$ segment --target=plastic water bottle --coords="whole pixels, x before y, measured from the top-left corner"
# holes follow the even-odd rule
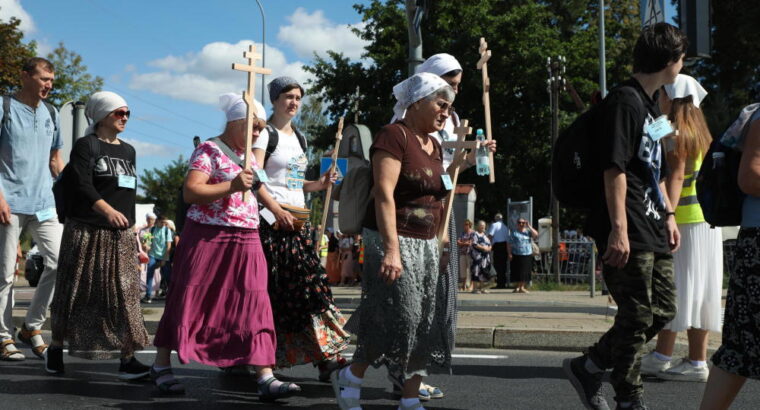
[[[724,167],[725,157],[725,153],[723,152],[713,152],[712,156],[713,162],[713,169],[717,169],[722,168]]]
[[[482,129],[477,129],[476,134],[476,140],[481,143],[476,152],[476,169],[477,175],[481,175],[481,176],[490,174],[489,157],[487,149],[482,145],[485,141],[485,137]]]

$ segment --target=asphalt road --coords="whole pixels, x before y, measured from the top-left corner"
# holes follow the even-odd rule
[[[193,364],[175,367],[175,373],[186,385],[189,394],[178,397],[161,397],[150,383],[121,382],[116,378],[118,367],[117,361],[87,361],[66,356],[66,375],[49,377],[44,371],[42,362],[25,349],[28,359],[21,363],[0,362],[0,409],[59,409],[94,408],[143,409],[208,409],[263,408],[336,409],[331,386],[316,381],[316,370],[311,366],[302,366],[280,372],[282,379],[298,382],[303,387],[303,394],[275,404],[260,402],[255,391],[255,381],[252,377],[228,376],[214,368]],[[454,360],[453,375],[432,375],[427,381],[442,388],[447,397],[427,402],[426,407],[432,409],[577,409],[581,407],[573,389],[565,379],[561,367],[561,360],[576,353],[463,349],[458,351]],[[645,398],[652,409],[696,409],[701,398],[705,384],[647,381]],[[369,369],[363,391],[363,409],[395,409],[397,403],[382,370]],[[737,400],[733,409],[760,409],[760,383],[749,380]],[[137,356],[144,363],[152,363],[153,353],[144,351]],[[607,399],[614,406],[612,388],[606,384]]]

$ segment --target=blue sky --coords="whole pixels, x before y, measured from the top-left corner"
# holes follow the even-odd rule
[[[224,122],[222,114],[215,106],[219,93],[242,91],[245,86],[245,74],[230,70],[231,62],[243,62],[242,53],[250,42],[262,43],[261,15],[254,0],[181,1],[177,0],[136,0],[119,2],[100,0],[0,0],[0,19],[7,20],[11,15],[20,18],[27,39],[35,39],[39,44],[40,54],[45,54],[60,42],[81,55],[90,72],[105,79],[104,89],[119,93],[127,100],[133,114],[122,136],[137,148],[139,170],[161,167],[181,154],[187,158],[191,152],[193,136],[212,137],[220,132]],[[273,76],[288,75],[302,81],[309,77],[302,69],[303,64],[311,62],[315,52],[322,54],[329,49],[341,51],[358,60],[364,43],[349,31],[348,26],[361,24],[360,17],[352,6],[356,3],[369,3],[365,0],[261,0],[266,14],[267,67],[273,69]],[[667,21],[671,21],[673,9],[666,0]]]
[[[252,41],[260,45],[262,38],[261,14],[254,0],[189,1],[167,0],[117,2],[97,0],[0,0],[0,19],[7,20],[9,14],[21,18],[26,38],[37,40],[41,52],[47,52],[62,40],[67,48],[81,54],[89,72],[105,79],[104,89],[116,92],[125,97],[133,114],[122,137],[134,143],[137,149],[139,170],[160,167],[182,154],[187,158],[192,151],[192,139],[195,134],[205,138],[217,135],[223,126],[223,115],[216,107],[217,96],[224,92],[240,92],[246,85],[246,74],[229,69],[232,62],[243,62],[242,53]],[[360,24],[360,17],[351,5],[362,1],[348,0],[279,0],[261,0],[266,16],[267,64],[274,76],[289,75],[301,80],[309,78],[301,67],[312,60],[314,51],[323,55],[327,49],[342,50],[346,55],[359,59],[364,43],[348,31],[347,25]]]

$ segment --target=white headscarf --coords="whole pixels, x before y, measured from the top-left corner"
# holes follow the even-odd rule
[[[683,98],[691,96],[693,100],[693,104],[698,108],[708,92],[701,86],[697,80],[690,76],[683,74],[678,74],[674,83],[665,85],[665,91],[670,99]]]
[[[246,118],[246,104],[241,95],[236,93],[226,93],[219,96],[220,107],[225,113],[227,122],[233,121]],[[266,114],[263,106],[261,103],[254,99],[255,113],[258,118],[264,120],[266,119]]]
[[[436,54],[430,57],[417,67],[415,71],[417,73],[430,73],[441,76],[455,70],[462,70],[460,63],[452,55],[445,53],[439,53],[441,54]]]
[[[85,110],[85,114],[89,121],[89,125],[85,131],[85,135],[87,135],[95,133],[96,124],[107,116],[113,111],[119,108],[128,106],[127,102],[122,97],[115,93],[107,91],[100,91],[92,94],[87,102]]]
[[[416,74],[398,84],[393,87],[393,93],[397,101],[394,107],[394,115],[398,118],[403,118],[407,108],[414,103],[432,94],[442,88],[448,85],[441,77],[435,74],[425,72]]]

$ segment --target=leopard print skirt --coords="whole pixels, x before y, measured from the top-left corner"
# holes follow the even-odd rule
[[[98,227],[75,221],[67,221],[63,232],[54,297],[51,307],[53,340],[68,341],[70,355],[90,359],[108,359],[129,356],[149,343],[140,305],[140,287],[135,236],[131,229],[115,229]]]

